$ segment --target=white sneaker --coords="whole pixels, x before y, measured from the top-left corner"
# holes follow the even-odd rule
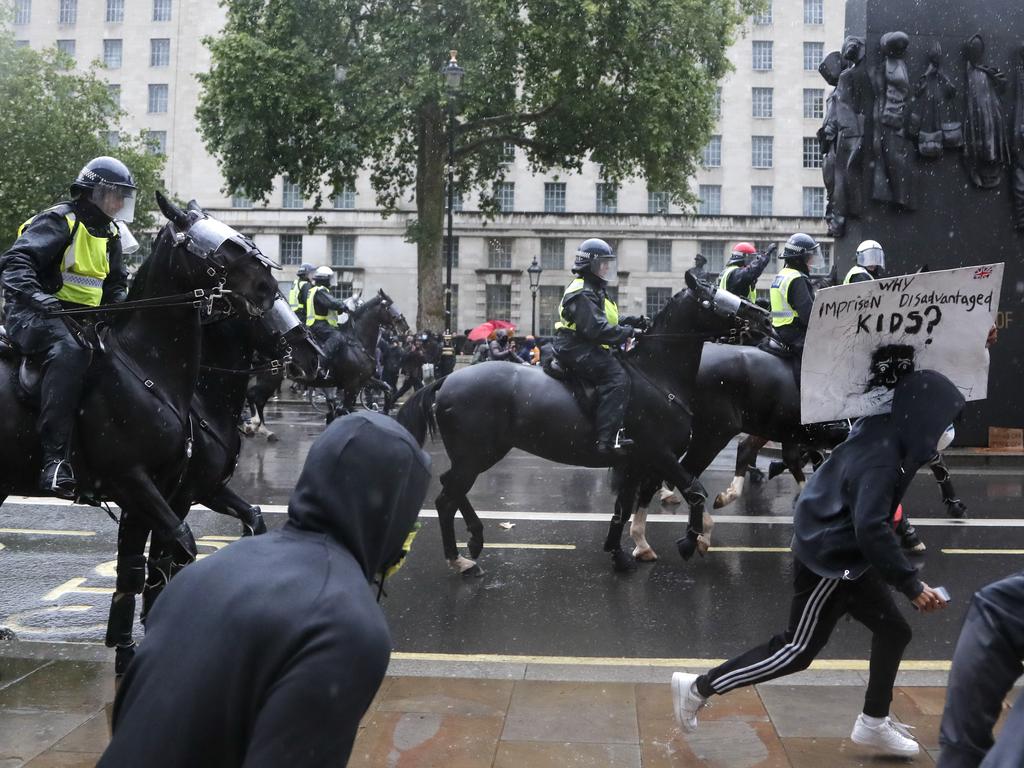
[[[698,727],[697,715],[698,711],[707,704],[707,699],[698,693],[695,686],[698,675],[678,672],[673,674],[671,683],[675,718],[682,731],[686,733],[693,733]]]
[[[879,726],[868,725],[862,713],[856,720],[850,739],[857,744],[879,748],[887,754],[899,756],[916,756],[919,752],[919,744],[909,732],[911,727],[901,723],[894,722],[887,716]]]

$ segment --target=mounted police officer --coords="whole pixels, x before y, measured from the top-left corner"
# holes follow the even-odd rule
[[[84,166],[71,186],[71,200],[47,209],[25,222],[19,230],[17,240],[0,259],[0,278],[6,303],[6,329],[23,354],[40,357],[42,377],[38,428],[43,454],[43,469],[39,480],[40,489],[64,498],[75,498],[78,487],[69,459],[71,433],[92,351],[81,344],[55,312],[65,308],[88,307],[123,301],[127,294],[127,272],[122,263],[122,248],[116,219],[129,224],[134,218],[136,184],[127,166],[112,157],[98,157]]]
[[[304,263],[298,269],[296,273],[296,279],[289,292],[288,299],[289,305],[292,310],[304,324],[306,317],[306,303],[310,286],[310,275],[315,269],[312,264]]]
[[[882,247],[876,240],[866,240],[858,246],[856,255],[857,261],[856,265],[851,268],[844,279],[843,284],[848,284],[873,280],[883,277],[885,265],[885,256]]]
[[[585,241],[578,247],[572,271],[577,276],[567,287],[560,304],[554,347],[559,362],[577,376],[594,384],[598,398],[596,421],[598,439],[596,449],[602,455],[625,454],[634,442],[622,435],[622,426],[628,401],[630,382],[626,372],[610,350],[628,339],[642,334],[643,318],[623,318],[620,325],[617,305],[607,296],[606,285],[614,275],[615,255],[607,242],[594,238]]]
[[[765,254],[758,254],[754,245],[748,242],[740,242],[733,248],[727,265],[720,275],[718,283],[718,287],[753,303],[756,302],[756,282],[769,262],[773,252],[771,248]]]
[[[347,319],[348,308],[344,301],[336,298],[331,294],[330,287],[334,272],[329,266],[319,266],[313,273],[312,285],[308,290],[305,303],[306,309],[305,322],[316,339],[322,343],[326,342],[339,327],[339,323]],[[342,320],[338,321],[340,312]]]
[[[810,267],[818,261],[821,253],[820,247],[810,235],[797,233],[790,237],[783,249],[782,258],[785,264],[773,281],[770,291],[770,298],[773,326],[777,335],[791,350],[798,361],[802,358],[803,346],[815,292],[809,277]]]

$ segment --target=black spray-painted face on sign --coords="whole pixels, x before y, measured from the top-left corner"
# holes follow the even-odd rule
[[[908,345],[890,344],[879,348],[873,353],[870,371],[871,375],[868,384],[869,390],[879,388],[893,389],[901,377],[911,373],[916,369],[914,360],[915,352],[913,347]]]

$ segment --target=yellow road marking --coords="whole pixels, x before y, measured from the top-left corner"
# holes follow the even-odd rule
[[[519,655],[491,654],[458,654],[403,652],[392,652],[391,659],[409,661],[538,664],[580,666],[590,665],[619,667],[630,666],[709,668],[723,663],[725,659],[593,657]],[[870,661],[858,659],[836,659],[832,660],[817,660],[811,663],[811,670],[846,671],[867,671]],[[903,660],[900,665],[900,671],[949,671],[952,662],[946,660]]]
[[[74,578],[65,582],[44,595],[42,601],[54,601],[67,594],[94,594],[109,595],[113,593],[114,588],[88,587],[82,585],[86,582],[86,578]]]
[[[0,534],[6,533],[15,534],[40,535],[68,536],[77,537],[90,537],[96,535],[96,531],[69,530],[33,529],[6,528],[0,528]]]
[[[958,555],[1024,555],[1024,549],[941,549],[942,554]]]
[[[542,544],[520,543],[492,543],[488,542],[484,545],[486,549],[521,549],[544,550],[575,550],[578,548],[573,544]],[[461,542],[456,545],[461,548],[469,546],[465,543]]]

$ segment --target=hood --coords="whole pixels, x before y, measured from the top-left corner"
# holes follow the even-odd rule
[[[958,418],[965,404],[964,398],[958,389],[948,378],[937,372],[928,370],[920,370],[909,374],[900,379],[894,390],[893,405],[890,419],[897,432],[906,471],[914,471],[936,455],[939,438],[948,426]]]
[[[409,433],[393,419],[373,412],[360,412],[335,420],[312,445],[288,507],[289,524],[302,530],[327,534],[356,558],[368,580],[398,559],[404,541],[416,522],[430,479],[430,459]]]

